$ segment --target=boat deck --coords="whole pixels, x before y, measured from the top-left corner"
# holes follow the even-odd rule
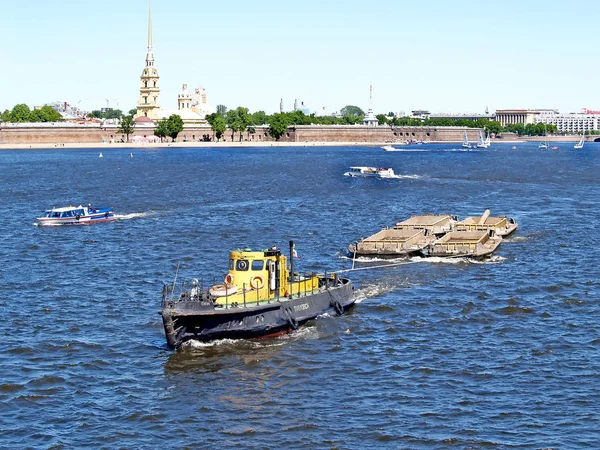
[[[383,255],[396,256],[420,252],[435,240],[434,234],[426,234],[425,230],[413,229],[400,229],[392,228],[390,229],[384,229],[373,235],[349,247],[350,251],[356,255],[361,256],[385,256]]]
[[[518,225],[514,219],[505,217],[490,217],[490,210],[486,210],[482,216],[473,216],[456,223],[455,229],[458,231],[486,231],[491,230],[498,236],[506,236],[512,233],[517,229]]]
[[[413,229],[426,230],[434,234],[442,234],[450,231],[453,223],[453,218],[449,215],[421,215],[419,216],[413,216],[404,221],[396,223],[393,229]]]
[[[502,238],[493,236],[487,231],[452,231],[436,241],[431,245],[429,253],[430,256],[467,256],[480,257],[489,255],[496,250],[502,241]]]

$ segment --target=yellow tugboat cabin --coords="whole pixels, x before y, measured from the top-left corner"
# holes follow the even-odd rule
[[[262,251],[240,250],[230,251],[228,271],[224,278],[223,283],[212,287],[209,292],[216,298],[216,304],[226,307],[238,305],[250,306],[293,295],[295,296],[311,294],[319,289],[319,280],[317,274],[305,275],[301,276],[297,274],[290,280],[287,257],[276,247]]]

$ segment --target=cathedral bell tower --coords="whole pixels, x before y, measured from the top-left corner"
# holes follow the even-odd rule
[[[160,92],[158,71],[155,66],[152,44],[152,19],[151,2],[149,6],[148,33],[148,49],[146,57],[146,66],[140,78],[141,82],[140,89],[140,96],[137,105],[137,112],[136,117],[141,117],[145,116],[156,121],[159,118],[160,104],[159,98]]]

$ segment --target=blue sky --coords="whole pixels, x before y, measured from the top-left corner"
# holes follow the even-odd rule
[[[426,110],[434,112],[482,112],[488,105],[490,110],[510,108],[556,108],[563,112],[579,111],[582,107],[600,110],[600,71],[599,48],[595,33],[600,15],[600,5],[597,1],[545,2],[536,0],[474,1],[419,1],[381,0],[377,2],[358,1],[306,0],[295,3],[271,0],[212,2],[193,0],[153,0],[154,55],[161,79],[161,107],[174,110],[182,82],[207,88],[209,103],[276,112],[283,97],[286,110],[291,108],[296,97],[313,110],[325,106],[330,113],[350,103],[367,109],[370,81],[373,85],[375,112]],[[138,97],[139,77],[145,64],[148,0],[59,1],[25,0],[20,2],[3,2],[0,18],[0,110],[9,109],[19,102],[33,106],[60,100],[89,109],[109,105],[126,110],[134,108]]]

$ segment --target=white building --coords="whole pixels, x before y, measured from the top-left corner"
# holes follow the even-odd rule
[[[375,115],[372,108],[372,83],[370,86],[370,93],[369,108],[363,120],[363,125],[367,126],[374,127],[378,126],[378,120]]]
[[[538,123],[551,124],[556,126],[559,132],[577,134],[581,134],[587,131],[598,130],[600,114],[591,113],[586,110],[581,113],[575,113],[561,114],[554,110],[539,110],[535,117],[535,122]]]
[[[212,108],[208,103],[206,90],[202,87],[196,88],[193,94],[187,90],[187,83],[183,84],[182,92],[178,96],[178,110],[165,110],[160,108],[160,89],[159,82],[160,78],[156,66],[153,52],[152,27],[152,13],[151,6],[149,6],[148,27],[148,48],[146,58],[146,66],[142,72],[139,99],[137,105],[137,112],[135,116],[136,124],[149,124],[150,122],[144,119],[148,118],[154,121],[167,118],[174,114],[180,115],[185,125],[199,125],[206,124],[205,116],[214,112]]]

